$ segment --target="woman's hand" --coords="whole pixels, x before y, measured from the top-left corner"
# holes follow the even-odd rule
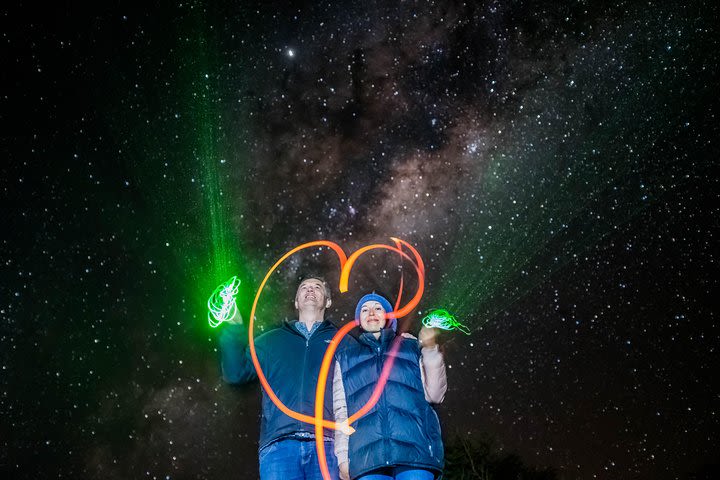
[[[430,328],[423,326],[420,331],[418,335],[418,340],[422,348],[432,348],[437,345],[437,341],[438,329],[434,328]]]

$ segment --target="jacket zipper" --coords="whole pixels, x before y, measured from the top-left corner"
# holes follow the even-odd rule
[[[388,459],[389,444],[388,437],[386,433],[386,424],[384,416],[385,408],[385,401],[384,392],[382,392],[380,398],[381,405],[376,405],[382,426],[383,442],[383,456]],[[379,382],[382,371],[383,363],[383,355],[381,354],[382,340],[382,335],[379,340],[380,344],[376,348],[376,363],[377,381]]]
[[[307,369],[307,359],[309,342],[309,338],[305,338],[305,348],[303,358],[301,380],[300,388],[299,392],[301,393],[301,401],[302,403],[306,400],[304,394],[305,390],[304,386],[305,378],[305,372]],[[298,431],[302,431],[303,426],[301,421],[297,420],[298,428],[297,426]],[[305,405],[301,403],[300,408],[301,411]]]

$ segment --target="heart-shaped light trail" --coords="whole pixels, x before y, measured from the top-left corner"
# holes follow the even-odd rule
[[[350,272],[356,260],[367,251],[381,249],[391,251],[410,261],[415,267],[418,277],[418,288],[413,298],[403,307],[386,313],[386,317],[398,319],[408,314],[417,306],[424,292],[424,263],[416,249],[403,240],[391,237],[396,246],[381,244],[368,245],[356,251],[348,258],[340,247],[333,242],[321,240],[306,243],[298,246],[289,251],[276,262],[267,273],[257,291],[251,311],[248,329],[249,345],[252,360],[260,382],[271,400],[283,413],[298,420],[315,425],[316,435],[316,443],[322,475],[325,480],[330,480],[323,440],[323,428],[348,430],[346,427],[367,413],[378,401],[386,382],[402,338],[398,336],[394,342],[389,353],[389,360],[384,366],[377,384],[369,400],[360,410],[349,417],[347,423],[341,426],[332,421],[323,419],[324,393],[332,357],[343,337],[358,324],[354,320],[340,328],[331,341],[325,353],[319,374],[316,392],[315,417],[305,415],[286,407],[273,391],[266,378],[259,363],[254,345],[253,332],[255,313],[260,296],[269,278],[279,265],[292,255],[306,248],[325,246],[334,251],[339,259],[341,270],[339,289],[341,293],[347,292]],[[403,245],[412,252],[414,259],[402,250]],[[398,304],[402,293],[398,293]]]

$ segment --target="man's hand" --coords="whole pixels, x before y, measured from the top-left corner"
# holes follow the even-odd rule
[[[239,309],[236,309],[235,315],[226,321],[229,323],[237,325],[241,325],[243,324],[243,320],[241,315],[239,311]]]
[[[432,348],[437,345],[437,341],[438,329],[434,328],[430,328],[423,326],[420,331],[418,337],[419,343],[422,348]]]
[[[349,464],[348,462],[344,462],[339,465],[339,473],[341,480],[349,480]]]

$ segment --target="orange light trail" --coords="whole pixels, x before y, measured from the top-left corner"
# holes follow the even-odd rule
[[[411,245],[403,240],[391,237],[396,247],[383,244],[374,244],[363,247],[356,251],[348,258],[340,246],[333,242],[321,240],[301,244],[286,253],[273,265],[264,278],[256,294],[251,310],[248,331],[251,358],[260,382],[272,402],[285,414],[300,421],[315,425],[316,437],[316,444],[321,472],[325,480],[331,480],[328,468],[323,438],[323,429],[340,429],[339,425],[334,422],[323,418],[324,395],[330,368],[334,354],[343,337],[356,326],[356,322],[349,322],[338,330],[331,341],[323,357],[316,390],[315,416],[305,415],[288,408],[277,396],[266,379],[258,360],[254,342],[253,333],[255,314],[260,296],[269,278],[279,265],[292,255],[306,248],[325,246],[334,251],[338,257],[341,269],[339,288],[341,293],[347,293],[350,273],[357,259],[368,250],[382,249],[392,251],[411,262],[415,268],[418,276],[418,288],[413,298],[403,308],[398,308],[402,294],[403,283],[402,277],[394,312],[386,312],[386,318],[402,318],[412,311],[418,304],[424,292],[424,264],[417,250]],[[386,383],[402,338],[400,334],[394,341],[388,355],[390,360],[384,365],[379,379],[368,402],[347,420],[348,426],[367,413],[378,401]],[[402,251],[403,245],[412,252],[414,259]],[[349,426],[350,433],[355,431]]]
[[[320,240],[306,243],[298,246],[288,252],[275,263],[267,273],[260,286],[256,294],[251,311],[248,330],[249,342],[249,346],[252,360],[260,382],[268,396],[281,411],[292,418],[311,424],[315,424],[315,418],[295,411],[285,406],[272,389],[267,380],[258,361],[253,336],[253,330],[255,313],[260,295],[269,278],[279,265],[289,257],[300,250],[311,247],[320,246],[325,246],[335,251],[340,261],[341,269],[346,264],[347,258],[343,250],[336,244],[332,242]],[[322,425],[326,428],[335,429],[335,422],[326,420],[322,420]]]

